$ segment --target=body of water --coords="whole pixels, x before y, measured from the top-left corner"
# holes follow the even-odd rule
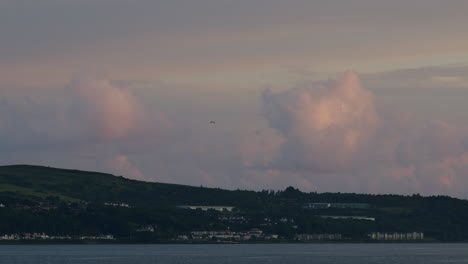
[[[0,263],[11,264],[27,264],[32,263],[55,264],[150,264],[154,263],[175,264],[250,264],[257,263],[286,264],[298,263],[333,264],[343,263],[358,264],[376,263],[383,264],[394,264],[407,263],[411,264],[452,263],[468,263],[468,244],[284,244],[262,245],[242,245],[24,245],[20,246],[14,245],[0,245]]]

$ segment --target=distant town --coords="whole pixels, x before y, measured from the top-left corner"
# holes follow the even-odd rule
[[[87,236],[83,236],[73,237],[68,235],[62,236],[57,236],[49,235],[45,233],[15,233],[13,234],[8,234],[0,235],[0,240],[5,241],[19,241],[23,240],[28,241],[32,240],[37,241],[62,240],[76,240],[89,241],[110,240],[117,240],[113,235],[106,234],[108,235]]]
[[[262,226],[270,226],[280,224],[291,224],[291,228],[298,229],[294,219],[283,217],[275,221],[270,218],[264,218],[262,223],[259,227],[244,231],[219,230],[215,231],[211,230],[194,230],[188,233],[178,235],[169,240],[174,242],[187,243],[237,243],[262,242],[278,242],[287,239],[277,234],[262,231]],[[14,233],[12,234],[0,234],[0,241],[81,241],[110,241],[117,240],[116,236],[112,234],[86,235],[51,235],[44,233]],[[413,241],[424,240],[424,233],[415,231],[403,233],[397,232],[376,232],[367,234],[368,240],[375,241]],[[317,233],[309,234],[299,233],[294,236],[291,242],[349,241],[353,239],[338,233]],[[371,208],[371,204],[353,203],[304,203],[302,206],[303,209],[317,210],[333,208],[338,208],[343,209],[350,208],[367,209]],[[229,213],[235,210],[235,206],[216,206],[180,205],[175,208],[190,210],[199,210],[205,212],[213,211],[223,213]],[[222,222],[241,224],[246,224],[250,223],[251,219],[245,216],[228,214],[219,216],[218,220]],[[321,215],[320,217],[326,219],[375,221],[375,218],[364,216],[351,216]],[[56,207],[45,205],[40,205],[36,206],[16,206],[15,209],[30,210],[35,211],[56,209]],[[142,225],[135,229],[135,232],[145,232],[154,233],[158,228],[157,224]],[[130,204],[122,202],[106,202],[102,205],[107,206],[125,208],[134,208]],[[0,203],[0,208],[6,208],[5,204]]]

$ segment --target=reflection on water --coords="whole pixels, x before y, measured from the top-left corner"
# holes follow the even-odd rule
[[[0,263],[19,264],[39,263],[44,264],[79,264],[83,263],[90,264],[121,264],[125,263],[140,264],[160,263],[175,264],[193,263],[198,264],[225,264],[230,263],[243,264],[258,263],[281,264],[300,263],[335,264],[339,263],[360,264],[373,263],[390,264],[408,263],[412,264],[443,263],[468,263],[468,244],[283,244],[279,245],[52,245],[30,246],[0,246]]]

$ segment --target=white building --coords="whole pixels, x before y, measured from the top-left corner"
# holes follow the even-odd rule
[[[392,233],[386,233],[374,232],[369,235],[369,237],[373,240],[391,240],[389,241],[398,240],[423,240],[424,238],[424,233],[420,232],[399,233],[398,232]]]

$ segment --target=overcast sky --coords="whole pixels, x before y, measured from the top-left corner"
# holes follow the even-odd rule
[[[421,194],[442,194],[468,198],[468,40],[468,1],[462,0],[287,0],[169,0],[165,1],[75,0],[0,0],[0,164],[34,164],[106,172],[142,180],[228,188],[255,189],[282,189],[290,185],[309,191]]]

